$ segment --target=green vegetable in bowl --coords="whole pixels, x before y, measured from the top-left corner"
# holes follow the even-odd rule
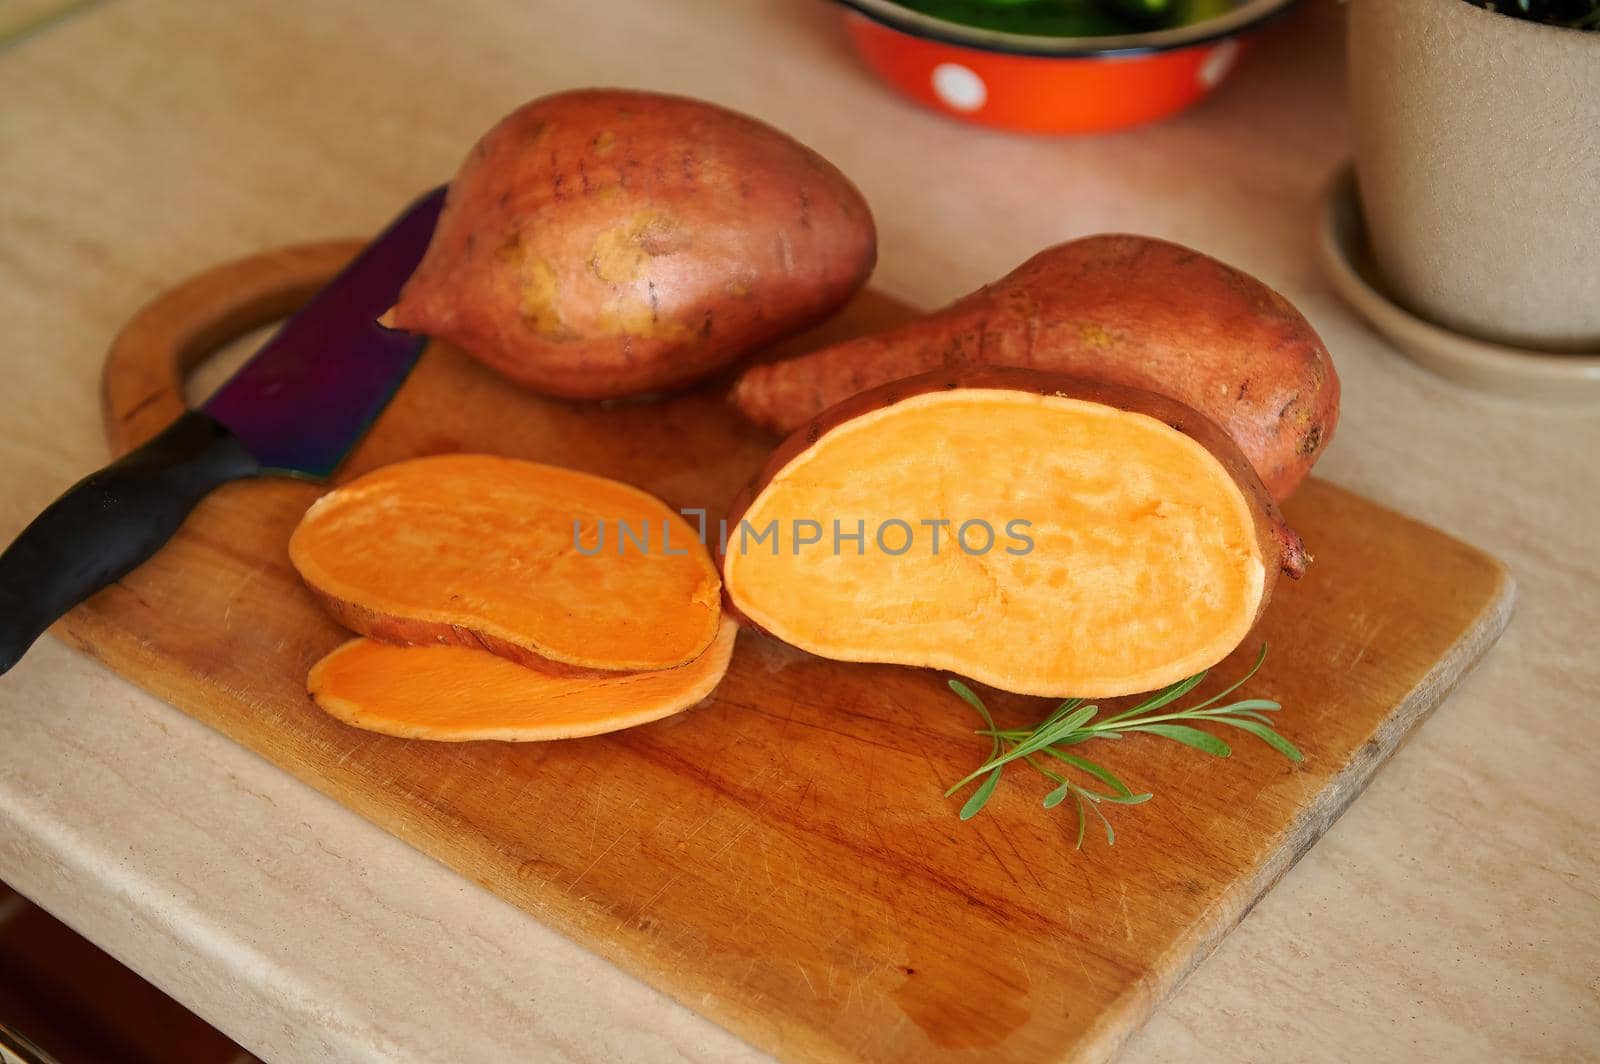
[[[1600,30],[1600,0],[1467,0],[1476,6],[1494,12],[1554,26],[1588,30]]]
[[[1178,0],[1096,0],[1097,6],[1108,14],[1143,28],[1159,27],[1170,23],[1180,5]]]
[[[1235,8],[1235,0],[1093,0],[1096,6],[1110,16],[1122,19],[1128,24],[1145,30],[1170,28],[1193,24],[1223,14]]]
[[[1042,36],[1083,37],[1131,34],[1192,24],[1227,12],[1236,5],[1236,0],[899,0],[904,7],[954,23],[1011,33]]]
[[[1137,30],[1125,21],[1103,13],[1093,0],[900,0],[902,6],[951,22],[974,27],[1018,34],[1069,37],[1116,35]]]
[[[1237,0],[1183,0],[1180,4],[1181,13],[1179,25],[1188,25],[1214,18],[1233,10],[1237,5]]]

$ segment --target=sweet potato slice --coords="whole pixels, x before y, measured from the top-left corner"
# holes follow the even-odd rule
[[[633,671],[674,668],[700,656],[717,631],[720,609],[717,570],[693,527],[663,502],[629,485],[566,469],[487,455],[443,455],[395,463],[357,478],[313,503],[290,539],[289,556],[306,583],[343,626],[387,642],[456,644],[484,649],[515,661],[548,668],[551,663],[592,670]]]
[[[1107,697],[1153,690],[1218,662],[1242,641],[1267,603],[1279,570],[1298,575],[1307,559],[1243,455],[1219,426],[1175,402],[1138,390],[1021,370],[992,368],[909,378],[851,399],[788,438],[734,509],[722,562],[725,592],[738,613],[776,637],[825,658],[943,668],[1002,689],[1033,695]],[[839,538],[863,530],[863,542]]]
[[[1010,366],[1075,375],[1157,392],[1194,408],[1227,430],[1277,500],[1285,499],[1304,478],[1332,438],[1339,412],[1339,383],[1330,356],[1313,328],[1288,300],[1251,276],[1189,248],[1139,235],[1097,235],[1048,248],[1005,276],[933,314],[879,334],[848,340],[799,357],[750,368],[736,382],[731,401],[748,419],[786,434],[844,398],[895,379],[932,371],[982,365]]]
[[[401,737],[449,741],[487,740],[532,741],[580,737],[619,730],[662,718],[695,706],[713,692],[727,670],[738,630],[737,622],[725,617],[713,642],[694,660],[675,669],[594,676],[565,676],[529,668],[481,650],[460,646],[400,646],[363,638],[352,639],[318,662],[310,672],[307,685],[316,703],[328,713],[356,727]]]

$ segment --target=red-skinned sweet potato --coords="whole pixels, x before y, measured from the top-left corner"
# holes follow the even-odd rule
[[[758,120],[700,101],[636,91],[587,89],[533,100],[501,121],[478,142],[453,180],[434,240],[386,321],[453,342],[532,391],[569,398],[602,399],[682,387],[771,342],[828,317],[863,284],[875,260],[875,234],[868,207],[852,184],[822,157]]]
[[[725,596],[733,611],[778,638],[823,657],[946,669],[1000,688],[1030,695],[1108,697],[1153,690],[1217,663],[1242,641],[1269,601],[1278,572],[1299,576],[1308,556],[1236,443],[1210,419],[1170,399],[1125,386],[1008,368],[976,367],[905,378],[848,399],[788,437],[732,508],[721,560]],[[970,522],[989,525],[988,550],[982,534],[962,532]],[[944,550],[938,548],[938,522],[945,523]],[[865,532],[859,550],[849,534]]]
[[[1102,235],[1069,242],[1041,252],[1007,276],[924,318],[872,336],[849,340],[802,356],[749,369],[737,381],[731,399],[744,416],[774,431],[789,432],[848,396],[896,379],[942,368],[996,364],[1064,373],[1157,392],[1194,408],[1226,429],[1274,497],[1281,500],[1293,491],[1329,443],[1338,418],[1339,384],[1330,357],[1313,329],[1288,301],[1259,281],[1210,257],[1175,244],[1140,236]]]

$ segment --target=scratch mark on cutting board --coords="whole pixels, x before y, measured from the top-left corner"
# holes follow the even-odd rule
[[[594,809],[594,815],[591,832],[590,848],[592,849],[598,836],[598,830],[605,793],[605,786],[603,782],[596,790],[593,801]]]
[[[234,604],[239,600],[245,589],[258,575],[254,569],[246,569],[241,572],[241,577],[228,594],[226,599],[224,613],[221,624],[224,629],[229,625]]]
[[[757,839],[760,846],[763,869],[772,892],[777,893],[781,888],[779,882],[773,873],[769,854],[764,837]]]
[[[999,855],[988,837],[988,833],[980,828],[977,833],[978,837],[993,858],[996,864],[1007,876],[1015,887],[1021,889],[1020,883],[1009,867]]]
[[[1023,979],[1027,986],[1031,989],[1033,982],[1031,974],[1031,970],[1027,962],[1027,959],[1019,945],[1014,948],[1014,954],[1021,968]]]
[[[931,775],[938,785],[940,790],[943,791],[946,785],[942,775],[925,749],[919,747],[918,751],[928,766]]]
[[[864,782],[864,798],[860,807],[862,818],[873,832],[877,840],[880,851],[888,853],[889,845],[873,813],[877,806],[874,793],[878,764],[875,747],[868,745],[864,749],[867,767]]]
[[[682,873],[674,873],[639,907],[638,916],[644,916],[659,899],[682,877]]]
[[[813,997],[819,997],[815,986],[806,968],[797,961],[791,961],[800,973]]]
[[[1352,669],[1361,662],[1368,651],[1376,641],[1384,626],[1381,622],[1368,626],[1365,611],[1352,621],[1352,628],[1362,633],[1361,641],[1349,663],[1344,668]]]
[[[714,862],[741,840],[754,828],[757,822],[752,818],[731,835],[726,842],[711,855],[710,861]]]
[[[1010,833],[1001,831],[1001,837],[1006,843],[1008,847],[1038,888],[1043,889],[1045,885],[1039,877],[1033,863],[1026,860],[1018,848]],[[1012,876],[1013,882],[1017,883],[1016,876]],[[1016,884],[1020,887],[1020,883]]]
[[[845,999],[844,1006],[846,1012],[856,1004],[858,999],[861,1007],[865,1009],[868,1005],[867,997],[862,988],[867,982],[869,977],[868,973],[858,970]]]
[[[686,843],[704,830],[717,815],[717,811],[714,807],[714,810],[682,836],[681,842]]]
[[[616,838],[579,873],[568,886],[569,891],[575,889],[577,885],[595,866],[617,846],[629,832],[625,830],[618,834]]]

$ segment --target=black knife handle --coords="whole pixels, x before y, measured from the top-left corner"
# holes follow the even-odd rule
[[[227,428],[200,411],[188,411],[149,442],[77,483],[28,525],[0,557],[0,675],[9,670],[47,627],[77,604],[146,561],[175,533],[185,518],[204,496],[224,482],[260,474],[262,467]]]

